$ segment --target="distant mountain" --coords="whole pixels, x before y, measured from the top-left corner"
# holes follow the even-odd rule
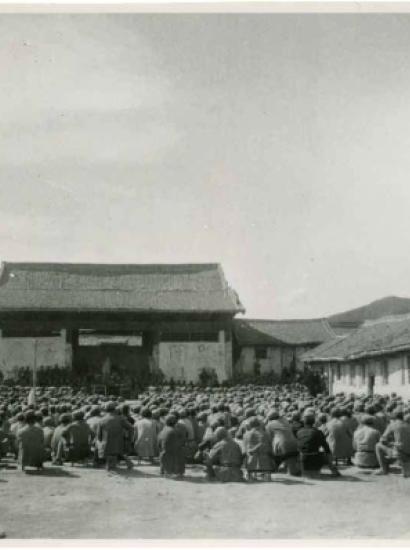
[[[331,326],[344,326],[349,327],[357,326],[368,320],[372,320],[387,316],[410,313],[410,298],[405,298],[390,296],[375,301],[363,306],[328,317],[328,320]]]

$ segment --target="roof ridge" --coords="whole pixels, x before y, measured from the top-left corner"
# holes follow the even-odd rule
[[[25,262],[3,261],[2,260],[1,265],[2,268],[14,266],[22,268],[27,267],[88,267],[110,267],[114,268],[147,267],[203,267],[221,268],[221,264],[218,262],[199,262],[163,263],[125,263],[119,262],[114,263],[96,262],[97,263],[89,262]]]
[[[327,318],[323,317],[319,318],[297,319],[269,319],[251,318],[245,317],[247,318],[238,318],[237,321],[263,322],[278,323],[284,323],[289,322],[287,323],[306,322],[311,322],[315,321],[317,322],[326,321],[327,323]]]

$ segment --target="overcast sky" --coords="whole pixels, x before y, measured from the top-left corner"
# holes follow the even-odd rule
[[[2,260],[35,261],[144,263],[221,262],[231,285],[237,290],[249,316],[265,318],[314,317],[339,312],[386,295],[410,296],[410,15],[137,15],[0,15],[0,256]]]

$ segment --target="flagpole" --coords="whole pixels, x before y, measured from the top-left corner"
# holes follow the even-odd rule
[[[37,338],[35,338],[34,341],[34,353],[33,370],[32,385],[34,390],[36,389],[37,377]]]

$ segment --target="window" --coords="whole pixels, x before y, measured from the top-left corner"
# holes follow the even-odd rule
[[[403,356],[401,358],[401,383],[403,386],[406,382],[405,383],[406,373],[406,358],[407,357]]]
[[[336,378],[339,382],[341,379],[341,365],[339,364],[337,364],[336,371]]]
[[[382,362],[382,380],[384,385],[387,385],[389,382],[389,373],[388,362],[385,358]]]
[[[255,348],[255,358],[258,359],[266,359],[267,357],[267,348],[265,347],[259,347]]]
[[[410,356],[407,356],[407,381],[410,385]]]

